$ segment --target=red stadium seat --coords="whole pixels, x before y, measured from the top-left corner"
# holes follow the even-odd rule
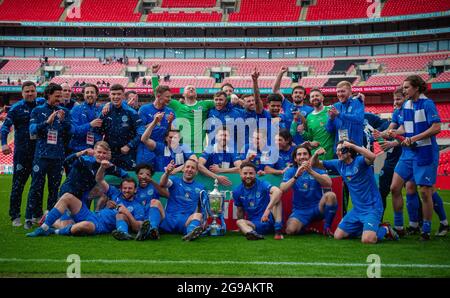
[[[216,4],[216,0],[163,0],[161,6],[161,7],[166,8],[201,8],[214,7]]]
[[[446,0],[414,0],[413,4],[410,0],[387,0],[383,8],[381,16],[385,17],[390,16],[427,13],[450,10],[450,1]]]
[[[300,15],[301,7],[296,6],[296,0],[278,0],[275,2],[272,0],[241,0],[240,11],[229,14],[229,22],[269,22],[298,21]]]
[[[408,74],[400,74],[396,75],[384,74],[374,75],[372,76],[367,80],[365,85],[370,86],[379,86],[390,85],[394,85],[398,86],[402,84],[405,79],[412,73]],[[425,81],[429,80],[429,74],[427,73],[423,73],[421,74],[417,74],[420,75]]]
[[[150,13],[147,18],[147,22],[221,22],[222,18],[222,14],[215,12],[186,12],[180,11],[182,12],[168,12]]]
[[[317,0],[317,5],[310,6],[308,9],[308,12],[306,20],[309,21],[329,20],[340,19],[367,18],[367,8],[369,7],[370,3],[360,0],[347,0],[343,1],[329,0]]]
[[[23,0],[19,1],[15,0],[4,0],[0,2],[0,20],[5,21],[58,21],[60,17],[64,11],[64,7],[60,8],[61,0]]]
[[[66,21],[77,22],[139,22],[141,15],[140,13],[134,13],[134,11],[139,1],[140,0],[129,0],[125,1],[121,0],[83,0],[81,4],[80,18],[67,18]]]

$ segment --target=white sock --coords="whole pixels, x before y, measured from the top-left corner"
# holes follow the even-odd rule
[[[448,223],[447,219],[439,222],[444,225],[448,225]]]
[[[417,222],[409,222],[409,226],[413,228],[417,228],[419,225],[419,223]]]
[[[395,226],[395,229],[399,230],[403,230],[405,228],[402,226]]]
[[[50,227],[46,224],[44,222],[41,226],[41,228],[45,231],[47,231],[49,228]]]

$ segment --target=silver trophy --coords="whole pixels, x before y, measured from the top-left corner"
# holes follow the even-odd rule
[[[205,234],[212,236],[223,236],[226,231],[226,224],[224,218],[224,203],[228,193],[232,196],[232,191],[228,190],[224,191],[218,191],[218,181],[219,180],[215,179],[214,188],[211,192],[207,193],[207,195],[203,197],[202,202],[203,209],[204,213],[205,223],[207,223],[209,217],[212,217],[212,222],[205,229],[204,235]],[[207,192],[204,190],[199,194],[202,195],[202,192]],[[219,224],[218,219],[220,222]]]

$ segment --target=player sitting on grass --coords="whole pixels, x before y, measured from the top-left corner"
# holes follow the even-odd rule
[[[169,177],[175,168],[175,164],[173,160],[170,162],[160,180],[160,186],[168,188],[169,195],[165,212],[165,217],[161,222],[160,227],[164,232],[171,233],[180,233],[184,234],[182,239],[186,241],[190,241],[199,237],[203,231],[201,224],[203,219],[199,206],[201,191],[205,189],[203,185],[194,180],[198,172],[198,161],[195,156],[191,156],[185,163],[183,169],[183,175],[181,179],[174,176]],[[158,228],[158,226],[152,226],[152,228]]]
[[[375,181],[373,165],[376,155],[367,149],[356,145],[352,142],[344,141],[339,141],[337,145],[337,159],[325,161],[319,161],[318,156],[326,153],[323,148],[318,149],[314,154],[311,161],[312,167],[318,167],[336,171],[342,176],[344,182],[348,187],[353,205],[353,209],[347,213],[340,223],[334,234],[334,238],[338,240],[349,237],[359,237],[362,233],[361,242],[367,244],[373,244],[385,238],[392,240],[398,240],[398,235],[389,224],[380,224],[383,213],[383,207],[380,194]]]
[[[55,206],[48,214],[43,224],[38,228],[32,232],[27,234],[28,237],[47,236],[51,234],[66,235],[89,235],[111,233],[116,226],[116,216],[118,212],[116,208],[116,204],[112,201],[109,201],[106,208],[96,212],[90,211],[85,202],[82,201],[71,194],[67,194],[58,201]],[[67,224],[65,227],[55,230],[52,226],[63,214],[68,209],[75,224]]]
[[[138,178],[138,187],[135,200],[141,203],[147,207],[146,219],[143,223],[135,239],[140,241],[149,238],[154,240],[159,239],[159,232],[157,228],[152,228],[158,226],[165,214],[164,209],[159,199],[160,195],[169,198],[169,193],[167,189],[162,187],[151,178],[153,174],[153,168],[149,165],[143,164],[137,166],[135,170]]]
[[[136,190],[137,188],[136,181],[132,178],[127,178],[123,179],[120,185],[120,190],[106,182],[104,178],[105,174],[105,170],[111,166],[110,161],[102,161],[101,166],[98,171],[96,176],[96,180],[99,185],[108,198],[113,201],[119,206],[125,207],[116,215],[116,229],[112,233],[113,237],[119,240],[129,240],[134,238],[129,233],[129,226],[132,232],[138,232],[141,227],[142,223],[146,218],[146,206],[135,199]]]
[[[331,188],[332,183],[331,179],[323,169],[312,168],[309,161],[311,157],[311,149],[306,145],[299,145],[293,152],[293,158],[296,164],[296,167],[288,169],[283,177],[283,181],[280,187],[283,192],[286,192],[293,187],[293,210],[287,222],[286,233],[289,235],[297,234],[311,222],[325,218],[325,222],[323,231],[325,235],[332,236],[331,227],[337,208],[337,204],[336,195],[330,191],[323,193],[322,188]]]
[[[264,239],[263,235],[275,231],[275,235],[274,239],[279,240],[284,239],[281,232],[282,228],[281,190],[277,187],[272,185],[266,181],[263,181],[256,178],[257,170],[256,166],[250,162],[243,162],[240,166],[240,173],[242,182],[238,187],[233,190],[233,194],[234,204],[237,208],[237,224],[241,232],[245,235],[248,240],[257,240]],[[244,213],[247,213],[248,220],[244,219]]]

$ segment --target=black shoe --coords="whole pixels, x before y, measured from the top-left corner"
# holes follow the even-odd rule
[[[114,230],[112,233],[112,235],[115,239],[120,240],[130,240],[134,238],[129,234],[118,230]]]
[[[248,232],[246,235],[247,240],[263,240],[264,238],[264,236],[260,234],[259,234],[255,231],[250,231],[252,232]]]
[[[418,235],[422,232],[421,231],[419,226],[415,227],[412,227],[410,226],[406,228],[406,235]]]
[[[437,233],[434,235],[441,237],[446,236],[448,232],[449,228],[449,225],[444,225],[441,223],[439,227],[439,229]]]
[[[203,230],[204,229],[200,226],[197,226],[189,233],[184,236],[183,236],[182,240],[187,241],[191,241],[196,239],[202,234]]]
[[[382,223],[381,226],[385,227],[387,230],[387,232],[385,236],[386,239],[395,241],[399,240],[399,236],[398,234],[392,227],[389,223]]]
[[[430,238],[430,233],[426,233],[422,232],[420,237],[419,240],[422,241],[429,241],[431,237]]]
[[[405,229],[398,229],[394,227],[393,229],[401,239],[403,237],[406,235]]]
[[[147,239],[147,235],[150,229],[150,224],[149,220],[145,220],[142,224],[135,238],[135,240],[139,241],[143,241]]]
[[[160,236],[158,228],[151,228],[149,232],[149,236],[151,240],[159,240],[160,238]]]

